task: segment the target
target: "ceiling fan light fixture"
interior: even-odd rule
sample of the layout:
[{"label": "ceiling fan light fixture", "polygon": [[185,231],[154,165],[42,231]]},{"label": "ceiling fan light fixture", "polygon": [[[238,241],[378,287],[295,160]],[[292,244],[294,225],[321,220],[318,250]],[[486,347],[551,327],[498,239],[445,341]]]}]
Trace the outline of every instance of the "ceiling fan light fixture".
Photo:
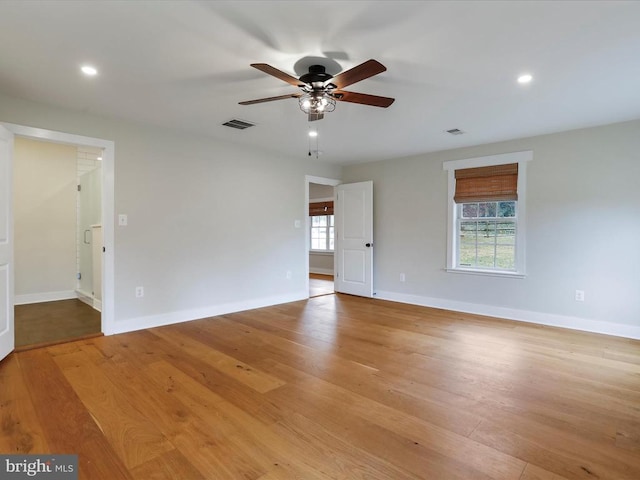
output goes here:
[{"label": "ceiling fan light fixture", "polygon": [[306,93],[299,97],[299,105],[301,110],[306,114],[314,114],[331,112],[335,109],[336,101],[324,92],[312,92],[310,93]]}]

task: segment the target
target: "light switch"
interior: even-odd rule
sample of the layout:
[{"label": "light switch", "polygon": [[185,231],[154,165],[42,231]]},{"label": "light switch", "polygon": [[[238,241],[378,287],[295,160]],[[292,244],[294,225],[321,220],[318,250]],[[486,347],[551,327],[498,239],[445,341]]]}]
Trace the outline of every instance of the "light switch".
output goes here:
[{"label": "light switch", "polygon": [[128,224],[128,218],[126,214],[119,214],[118,217],[118,225],[121,226],[127,226]]},{"label": "light switch", "polygon": [[301,228],[301,220],[295,220],[294,223],[294,227],[297,228]]}]

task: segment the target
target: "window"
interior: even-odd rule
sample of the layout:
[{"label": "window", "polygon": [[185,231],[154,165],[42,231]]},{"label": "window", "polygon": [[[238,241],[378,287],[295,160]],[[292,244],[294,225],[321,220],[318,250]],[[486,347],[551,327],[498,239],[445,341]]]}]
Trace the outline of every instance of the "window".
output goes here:
[{"label": "window", "polygon": [[334,252],[334,203],[331,199],[326,201],[317,201],[309,203],[310,229],[310,250],[315,251]]},{"label": "window", "polygon": [[311,250],[318,251],[334,251],[334,215],[323,215],[321,216],[312,216],[310,224],[311,224]]},{"label": "window", "polygon": [[506,202],[494,202],[462,203],[456,205],[457,230],[459,238],[456,255],[457,267],[490,269],[514,271],[516,267],[516,242],[517,220],[516,212],[517,204],[516,200]]},{"label": "window", "polygon": [[526,162],[532,159],[532,152],[516,152],[516,153],[445,162],[443,168],[449,172],[449,207],[447,265],[447,271],[459,273],[468,273],[523,277],[525,272],[525,214]]}]

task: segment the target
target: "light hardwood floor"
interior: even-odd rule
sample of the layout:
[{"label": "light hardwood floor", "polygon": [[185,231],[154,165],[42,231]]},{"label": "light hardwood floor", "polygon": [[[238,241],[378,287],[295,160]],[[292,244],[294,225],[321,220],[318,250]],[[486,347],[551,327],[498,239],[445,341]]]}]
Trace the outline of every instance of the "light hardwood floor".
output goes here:
[{"label": "light hardwood floor", "polygon": [[509,479],[532,480],[592,479],[636,480],[640,478],[640,342],[343,295],[327,295],[304,301],[132,333],[98,338],[12,354],[0,364],[0,453],[79,453],[81,479],[372,480],[457,480]]},{"label": "light hardwood floor", "polygon": [[334,277],[331,275],[315,274],[311,273],[309,276],[309,296],[314,297],[323,295],[334,294]]}]

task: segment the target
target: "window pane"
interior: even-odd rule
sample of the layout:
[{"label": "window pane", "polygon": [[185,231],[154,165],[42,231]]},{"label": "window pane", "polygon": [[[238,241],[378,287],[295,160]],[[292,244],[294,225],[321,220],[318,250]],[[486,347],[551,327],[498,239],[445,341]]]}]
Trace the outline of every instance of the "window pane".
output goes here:
[{"label": "window pane", "polygon": [[494,259],[495,257],[494,252],[494,248],[495,248],[493,244],[479,244],[477,248],[477,262],[475,266],[483,268],[494,268]]},{"label": "window pane", "polygon": [[475,266],[476,259],[475,257],[476,255],[475,244],[461,244],[459,250],[459,266],[466,267],[470,267]]},{"label": "window pane", "polygon": [[514,222],[500,222],[496,224],[497,234],[496,242],[499,244],[507,244],[514,245],[515,241],[516,227]]},{"label": "window pane", "polygon": [[465,218],[473,218],[477,217],[478,209],[478,204],[476,203],[464,203],[466,204],[462,204],[462,217]]},{"label": "window pane", "polygon": [[329,221],[329,225],[332,226],[334,226],[334,215],[329,215],[331,216],[328,216]]},{"label": "window pane", "polygon": [[324,243],[319,239],[314,238],[311,242],[311,248],[317,250],[324,249]]},{"label": "window pane", "polygon": [[515,211],[516,201],[511,201],[509,202],[498,202],[498,217],[515,217]]},{"label": "window pane", "polygon": [[477,222],[473,221],[464,221],[460,223],[460,243],[467,245],[475,245],[476,241],[477,229]]},{"label": "window pane", "polygon": [[515,246],[498,245],[496,248],[496,266],[497,268],[513,270],[515,269]]},{"label": "window pane", "polygon": [[478,217],[496,217],[496,202],[485,202],[478,204]]},{"label": "window pane", "polygon": [[489,221],[478,221],[478,242],[485,242],[483,243],[489,242],[493,245],[494,241],[496,230],[496,226],[495,222]]}]

